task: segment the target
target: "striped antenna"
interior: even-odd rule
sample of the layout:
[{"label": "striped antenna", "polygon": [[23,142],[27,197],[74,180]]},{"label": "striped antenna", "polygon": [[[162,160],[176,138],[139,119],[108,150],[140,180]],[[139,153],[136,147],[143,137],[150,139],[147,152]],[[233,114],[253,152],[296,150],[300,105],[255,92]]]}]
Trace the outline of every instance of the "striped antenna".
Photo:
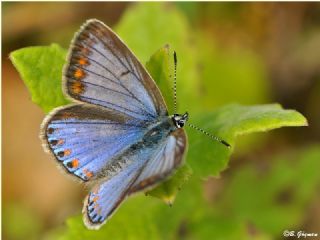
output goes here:
[{"label": "striped antenna", "polygon": [[174,53],[174,77],[173,81],[174,80],[173,84],[174,100],[174,114],[178,113],[177,112],[177,101],[176,86],[177,85],[176,82],[176,78],[177,62],[177,56],[175,50]]},{"label": "striped antenna", "polygon": [[213,135],[198,127],[190,123],[186,123],[189,124],[187,125],[194,129],[201,132],[206,135],[212,139],[221,143],[226,146],[226,147],[231,148],[231,145],[225,141],[218,137]]}]

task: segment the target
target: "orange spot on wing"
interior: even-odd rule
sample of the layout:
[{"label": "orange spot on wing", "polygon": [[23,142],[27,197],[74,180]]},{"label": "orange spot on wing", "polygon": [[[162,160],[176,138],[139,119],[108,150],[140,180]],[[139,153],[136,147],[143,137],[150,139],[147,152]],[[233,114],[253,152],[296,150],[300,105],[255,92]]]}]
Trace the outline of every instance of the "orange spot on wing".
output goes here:
[{"label": "orange spot on wing", "polygon": [[71,150],[70,149],[66,149],[65,151],[64,149],[64,156],[69,156],[71,154]]},{"label": "orange spot on wing", "polygon": [[74,78],[75,76],[78,80],[79,79],[85,76],[85,75],[84,71],[80,69],[76,69],[76,71],[74,73]]},{"label": "orange spot on wing", "polygon": [[91,200],[94,202],[96,202],[99,198],[100,197],[96,196]]},{"label": "orange spot on wing", "polygon": [[72,162],[72,168],[75,168],[79,166],[79,160],[77,159],[73,159]]},{"label": "orange spot on wing", "polygon": [[83,172],[85,174],[88,179],[92,177],[93,175],[93,173],[86,169],[84,169]]},{"label": "orange spot on wing", "polygon": [[83,93],[84,89],[84,86],[81,82],[77,81],[75,82],[73,82],[71,86],[71,88],[72,92],[76,94],[80,94]]},{"label": "orange spot on wing", "polygon": [[86,175],[89,179],[90,178],[93,176],[93,173],[91,172],[87,172]]},{"label": "orange spot on wing", "polygon": [[57,144],[60,145],[64,144],[65,141],[63,139],[59,139],[61,140],[58,140]]},{"label": "orange spot on wing", "polygon": [[88,64],[88,63],[87,59],[83,58],[80,58],[78,61],[78,62],[80,65],[84,65]]}]

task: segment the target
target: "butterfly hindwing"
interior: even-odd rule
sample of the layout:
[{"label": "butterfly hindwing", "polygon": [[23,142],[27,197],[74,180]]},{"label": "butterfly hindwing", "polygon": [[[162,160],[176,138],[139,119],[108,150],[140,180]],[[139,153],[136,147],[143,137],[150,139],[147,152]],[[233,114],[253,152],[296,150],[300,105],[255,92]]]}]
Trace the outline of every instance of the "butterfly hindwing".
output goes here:
[{"label": "butterfly hindwing", "polygon": [[112,158],[124,149],[140,139],[143,134],[143,123],[135,120],[123,114],[119,114],[108,111],[102,108],[84,105],[74,105],[56,110],[54,114],[45,119],[43,126],[43,139],[47,147],[53,154],[59,163],[70,173],[85,181],[95,177],[101,168],[107,165]]},{"label": "butterfly hindwing", "polygon": [[145,190],[165,179],[169,175],[181,164],[186,148],[186,136],[184,130],[178,129],[172,133],[163,141],[159,144],[152,145],[152,146],[137,150],[138,151],[125,157],[131,158],[132,162],[129,166],[123,169],[110,179],[104,179],[91,190],[84,203],[84,217],[86,225],[90,228],[98,228],[106,221],[122,202],[126,197],[135,192]]},{"label": "butterfly hindwing", "polygon": [[99,228],[116,209],[122,202],[127,195],[127,191],[136,179],[140,173],[144,165],[140,162],[136,161],[113,177],[96,185],[89,193],[86,199],[85,199],[83,211],[84,217],[84,222],[88,228]]},{"label": "butterfly hindwing", "polygon": [[154,155],[148,162],[143,170],[135,182],[130,189],[130,194],[138,191],[144,191],[157,184],[173,173],[182,163],[187,147],[187,137],[183,129],[177,129],[169,135],[166,142],[163,145]]},{"label": "butterfly hindwing", "polygon": [[162,149],[166,140],[166,136],[160,134],[160,138],[154,143],[141,141],[136,147],[133,146],[129,149],[121,154],[116,160],[118,162],[124,162],[128,163],[125,167],[121,167],[115,172],[113,176],[99,179],[93,188],[89,193],[87,199],[84,204],[84,217],[86,225],[90,228],[97,228],[107,220],[114,211],[129,194],[129,192],[132,186],[137,180],[149,161]]},{"label": "butterfly hindwing", "polygon": [[69,55],[69,63],[65,68],[65,81],[66,93],[73,98],[80,101],[102,106],[112,110],[121,112],[141,120],[147,120],[154,119],[159,115],[166,115],[167,111],[166,106],[159,90],[155,83],[145,69],[128,48],[111,29],[98,20],[90,20],[84,24],[79,32],[75,37]]}]

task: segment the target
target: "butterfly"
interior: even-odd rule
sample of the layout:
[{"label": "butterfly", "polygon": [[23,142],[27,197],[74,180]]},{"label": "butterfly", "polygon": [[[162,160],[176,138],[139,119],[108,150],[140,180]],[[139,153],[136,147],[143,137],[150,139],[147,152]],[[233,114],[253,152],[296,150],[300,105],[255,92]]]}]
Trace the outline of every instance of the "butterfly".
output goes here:
[{"label": "butterfly", "polygon": [[44,146],[54,157],[60,166],[70,175],[87,184],[91,189],[84,201],[83,216],[85,225],[90,229],[99,229],[127,197],[137,192],[149,190],[170,176],[182,163],[187,150],[187,136],[183,127],[188,119],[188,113],[169,115],[165,102],[157,85],[143,66],[118,36],[100,20],[90,19],[83,25],[72,41],[63,74],[63,88],[65,95],[72,99],[73,104],[54,109],[43,121],[41,129]]}]

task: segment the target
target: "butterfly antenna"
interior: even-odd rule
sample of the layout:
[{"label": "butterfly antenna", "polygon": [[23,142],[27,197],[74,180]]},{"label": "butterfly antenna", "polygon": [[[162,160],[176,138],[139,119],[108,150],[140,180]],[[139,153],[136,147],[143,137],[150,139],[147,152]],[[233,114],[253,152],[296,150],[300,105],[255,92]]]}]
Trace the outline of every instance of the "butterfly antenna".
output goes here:
[{"label": "butterfly antenna", "polygon": [[194,129],[201,132],[206,135],[212,139],[221,143],[227,147],[230,148],[231,146],[230,144],[216,136],[213,135],[198,127],[190,123],[186,123],[189,124],[187,125]]},{"label": "butterfly antenna", "polygon": [[175,51],[174,52],[174,77],[173,81],[174,80],[173,84],[174,98],[174,112],[176,115],[177,111],[177,101],[176,86],[176,78],[177,62],[177,55]]}]

